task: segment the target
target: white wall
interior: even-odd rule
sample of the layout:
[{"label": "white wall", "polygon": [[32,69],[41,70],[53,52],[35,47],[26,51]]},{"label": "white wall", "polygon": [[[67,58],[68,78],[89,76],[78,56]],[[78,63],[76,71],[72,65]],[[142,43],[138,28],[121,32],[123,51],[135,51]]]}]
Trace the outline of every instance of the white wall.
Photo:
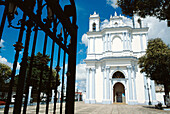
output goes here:
[{"label": "white wall", "polygon": [[96,64],[96,68],[95,79],[95,97],[97,102],[100,103],[102,102],[103,98],[103,84],[102,86],[103,82],[103,73],[101,71],[101,65],[100,64]]},{"label": "white wall", "polygon": [[103,43],[102,38],[97,37],[96,39],[95,37],[95,53],[102,53],[103,51]]},{"label": "white wall", "polygon": [[162,103],[163,104],[164,104],[164,100],[163,95],[165,95],[165,93],[163,92],[156,92],[156,100]]},{"label": "white wall", "polygon": [[112,51],[123,51],[123,42],[119,37],[115,37],[114,39],[113,37],[112,46]]},{"label": "white wall", "polygon": [[136,90],[138,103],[145,103],[145,95],[144,82],[144,78],[142,74],[141,75],[139,68],[138,71],[136,73]]},{"label": "white wall", "polygon": [[135,52],[140,52],[141,50],[140,36],[138,35],[133,35],[132,42],[132,50]]}]

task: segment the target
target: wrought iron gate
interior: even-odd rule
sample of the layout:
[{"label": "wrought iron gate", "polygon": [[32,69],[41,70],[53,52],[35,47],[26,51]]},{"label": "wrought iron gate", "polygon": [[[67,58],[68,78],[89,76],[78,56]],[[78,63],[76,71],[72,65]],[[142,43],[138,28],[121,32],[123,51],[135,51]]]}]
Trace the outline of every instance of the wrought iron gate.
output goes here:
[{"label": "wrought iron gate", "polygon": [[[63,101],[64,77],[66,69],[67,69],[66,99],[65,106],[65,113],[73,114],[74,112],[75,85],[76,58],[77,39],[77,35],[76,14],[76,9],[75,5],[74,0],[68,0],[69,4],[62,6],[58,0],[1,0],[0,3],[1,6],[5,6],[4,11],[1,22],[0,31],[0,41],[2,36],[4,28],[5,22],[7,17],[9,25],[8,27],[19,29],[19,34],[18,39],[14,45],[16,51],[13,66],[12,73],[10,77],[10,85],[8,91],[8,95],[6,105],[4,109],[4,113],[8,114],[12,95],[12,90],[14,83],[18,59],[22,55],[18,54],[23,50],[22,60],[20,64],[20,69],[18,77],[18,81],[16,89],[16,96],[13,111],[14,114],[27,113],[28,96],[31,76],[32,76],[32,71],[33,61],[36,49],[37,39],[42,39],[38,35],[40,31],[45,33],[44,40],[42,42],[43,52],[41,60],[42,65],[41,70],[39,77],[40,77],[40,81],[38,87],[36,106],[35,112],[38,114],[41,108],[40,101],[40,95],[42,90],[43,72],[45,68],[44,65],[47,61],[44,59],[46,55],[47,47],[51,48],[50,72],[48,78],[47,90],[48,90],[47,94],[46,107],[44,113],[49,114],[49,106],[51,86],[50,85],[52,81],[51,79],[52,73],[52,69],[55,59],[57,60],[56,71],[56,76],[55,91],[53,109],[53,113],[55,114],[56,110],[60,110],[60,114],[61,114],[64,107],[62,106]],[[57,90],[60,83],[61,83],[61,98],[60,107],[57,107],[56,102],[57,104]],[[17,26],[13,21],[15,18],[17,13],[16,9],[20,9],[22,13],[22,19],[19,20]],[[29,52],[31,53],[30,62],[28,67],[28,56]],[[22,101],[24,91],[26,94],[24,104]],[[47,42],[51,40],[53,45],[47,46]],[[45,18],[42,12],[47,10],[47,14]],[[58,78],[59,74],[61,74],[62,78],[61,82]],[[31,34],[35,35],[32,40],[32,45],[30,41],[32,39]],[[64,68],[66,63],[68,64],[68,68]],[[23,37],[25,32],[27,37]],[[53,56],[56,51],[57,56]],[[17,39],[17,35],[13,37]],[[61,71],[61,66],[63,66]]]}]

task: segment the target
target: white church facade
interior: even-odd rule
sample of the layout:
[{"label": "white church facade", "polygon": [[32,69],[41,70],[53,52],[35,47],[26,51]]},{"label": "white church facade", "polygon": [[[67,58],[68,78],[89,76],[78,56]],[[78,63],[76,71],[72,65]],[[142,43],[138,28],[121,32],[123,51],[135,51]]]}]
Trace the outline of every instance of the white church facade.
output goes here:
[{"label": "white church facade", "polygon": [[88,43],[87,56],[85,60],[87,76],[86,81],[86,96],[85,103],[95,104],[96,103],[108,104],[115,103],[124,103],[133,105],[134,104],[148,104],[149,100],[150,100],[152,104],[156,104],[157,102],[156,100],[155,85],[154,81],[146,77],[145,74],[140,73],[140,69],[138,65],[138,58],[144,55],[147,47],[148,31],[149,28],[147,26],[143,26],[143,22],[139,19],[140,20],[134,19],[133,23],[131,20],[131,26],[128,25],[129,22],[125,22],[125,17],[120,15],[119,17],[115,11],[114,16],[110,16],[110,21],[108,21],[102,25],[101,24],[99,14],[93,13],[95,14],[90,15],[89,22],[89,30],[87,33]]}]

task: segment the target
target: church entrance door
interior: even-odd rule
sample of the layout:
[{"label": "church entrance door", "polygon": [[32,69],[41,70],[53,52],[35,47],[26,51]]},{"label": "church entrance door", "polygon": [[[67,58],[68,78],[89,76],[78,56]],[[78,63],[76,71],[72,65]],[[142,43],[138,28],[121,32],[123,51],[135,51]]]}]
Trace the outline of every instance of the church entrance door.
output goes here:
[{"label": "church entrance door", "polygon": [[113,102],[116,103],[125,103],[125,94],[124,85],[121,83],[119,82],[115,84],[113,88],[113,99],[114,97]]}]

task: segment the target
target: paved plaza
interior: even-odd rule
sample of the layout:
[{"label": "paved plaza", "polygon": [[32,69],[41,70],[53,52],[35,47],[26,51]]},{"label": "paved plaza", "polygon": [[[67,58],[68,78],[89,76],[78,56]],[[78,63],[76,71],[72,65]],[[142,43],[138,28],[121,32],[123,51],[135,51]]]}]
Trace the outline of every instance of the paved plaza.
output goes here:
[{"label": "paved plaza", "polygon": [[[75,114],[170,114],[170,111],[166,111],[162,110],[154,109],[154,106],[150,106],[136,105],[117,104],[106,104],[108,105],[100,104],[86,104],[83,102],[76,102],[75,105]],[[35,112],[36,106],[28,106],[27,114],[35,114]],[[41,105],[40,110],[40,114],[45,114],[45,105]],[[51,103],[49,109],[49,114],[52,114],[53,110],[53,106]],[[59,114],[59,104],[57,104],[57,111],[56,109],[57,114]],[[3,114],[3,109],[0,109],[0,114]],[[10,113],[8,114],[12,114],[12,108],[10,108]],[[64,109],[66,108],[63,108],[63,114],[64,114]],[[63,104],[63,107],[65,107],[65,104]]]}]

